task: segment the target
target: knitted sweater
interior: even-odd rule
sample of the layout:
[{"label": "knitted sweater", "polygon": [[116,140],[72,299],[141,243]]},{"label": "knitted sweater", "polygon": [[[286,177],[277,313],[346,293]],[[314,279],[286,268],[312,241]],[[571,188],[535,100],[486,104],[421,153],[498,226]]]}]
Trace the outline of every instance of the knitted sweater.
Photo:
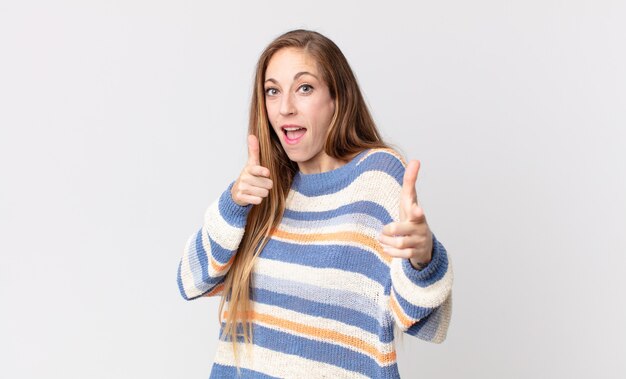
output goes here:
[{"label": "knitted sweater", "polygon": [[[316,174],[297,173],[287,198],[284,216],[254,264],[251,281],[253,340],[251,356],[239,342],[241,378],[398,378],[393,327],[425,340],[439,343],[445,339],[451,315],[452,272],[444,246],[433,236],[432,261],[419,272],[405,259],[386,256],[376,238],[386,224],[398,220],[400,194],[405,167],[403,159],[391,149],[373,149],[363,151],[345,165],[332,171]],[[188,300],[204,296],[222,295],[223,282],[242,238],[250,205],[243,207],[233,202],[230,193],[231,186],[206,210],[203,227],[189,238],[178,268],[178,284],[182,296]],[[210,378],[237,377],[231,341],[219,340]]]}]

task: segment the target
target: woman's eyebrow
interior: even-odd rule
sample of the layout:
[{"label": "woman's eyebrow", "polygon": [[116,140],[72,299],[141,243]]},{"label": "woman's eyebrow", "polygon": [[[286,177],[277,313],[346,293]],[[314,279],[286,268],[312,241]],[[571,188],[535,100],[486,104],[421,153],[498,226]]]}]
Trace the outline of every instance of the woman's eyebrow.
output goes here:
[{"label": "woman's eyebrow", "polygon": [[300,76],[304,75],[308,75],[312,76],[317,79],[319,80],[317,76],[309,72],[305,71],[297,73],[294,77],[294,79],[298,79]]},{"label": "woman's eyebrow", "polygon": [[[318,80],[320,79],[315,75],[311,73],[306,71],[301,71],[303,72],[298,72],[298,73],[294,75],[294,80],[298,79],[300,76],[304,75],[308,75],[312,76]],[[265,80],[266,84],[267,82],[271,82],[277,84],[279,83],[275,80],[276,79],[271,78],[269,78]]]}]

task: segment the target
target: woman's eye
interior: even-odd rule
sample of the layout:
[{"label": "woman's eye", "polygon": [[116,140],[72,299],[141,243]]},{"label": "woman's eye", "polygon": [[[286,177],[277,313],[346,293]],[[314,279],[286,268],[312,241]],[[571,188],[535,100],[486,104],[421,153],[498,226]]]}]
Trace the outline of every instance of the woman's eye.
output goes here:
[{"label": "woman's eye", "polygon": [[312,91],[313,89],[313,87],[307,84],[305,84],[299,87],[300,91],[304,93],[308,93]]},{"label": "woman's eye", "polygon": [[277,92],[278,92],[276,88],[269,88],[265,90],[266,95],[273,96],[277,94]]}]

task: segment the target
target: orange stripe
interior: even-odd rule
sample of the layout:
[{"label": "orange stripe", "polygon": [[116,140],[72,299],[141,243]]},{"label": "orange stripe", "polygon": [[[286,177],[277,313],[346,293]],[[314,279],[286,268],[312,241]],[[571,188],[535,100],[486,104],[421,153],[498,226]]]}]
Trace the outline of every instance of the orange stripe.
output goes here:
[{"label": "orange stripe", "polygon": [[215,260],[211,255],[210,259],[210,263],[212,268],[213,268],[214,272],[220,273],[221,272],[231,265],[235,258],[236,254],[233,254],[229,261],[223,264],[221,264]]},{"label": "orange stripe", "polygon": [[414,321],[405,316],[405,314],[397,302],[395,295],[395,291],[392,289],[391,291],[389,303],[392,310],[397,316],[400,321],[403,325],[407,329],[413,325]]},{"label": "orange stripe", "polygon": [[278,229],[274,229],[271,235],[281,238],[287,239],[298,242],[324,242],[331,241],[352,242],[356,242],[360,244],[365,245],[374,250],[381,259],[388,263],[391,262],[392,257],[384,253],[383,253],[381,244],[376,239],[357,232],[339,232],[319,234],[297,234]]},{"label": "orange stripe", "polygon": [[222,291],[224,287],[224,282],[220,283],[216,286],[209,292],[203,295],[204,296],[208,297],[216,295]]},{"label": "orange stripe", "polygon": [[[334,331],[326,329],[314,327],[307,325],[252,311],[249,311],[249,318],[255,320],[284,329],[290,330],[298,333],[312,336],[318,338],[339,342],[343,344],[348,345],[365,352],[374,357],[379,362],[385,365],[396,362],[396,352],[383,353],[370,344],[358,338],[350,336]],[[226,318],[229,312],[225,311],[223,317]]]}]

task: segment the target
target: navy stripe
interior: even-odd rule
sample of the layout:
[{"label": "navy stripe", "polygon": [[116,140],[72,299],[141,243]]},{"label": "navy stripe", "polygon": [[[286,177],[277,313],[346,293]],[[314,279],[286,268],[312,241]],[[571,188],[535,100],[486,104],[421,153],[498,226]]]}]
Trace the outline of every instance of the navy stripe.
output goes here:
[{"label": "navy stripe", "polygon": [[202,243],[202,235],[201,237],[202,230],[197,233],[195,244],[196,251],[196,255],[201,267],[202,277],[202,284],[205,284],[211,288],[220,282],[224,277],[223,275],[218,277],[211,277],[208,272],[208,257]]},{"label": "navy stripe", "polygon": [[404,311],[408,315],[412,318],[417,319],[421,319],[425,317],[431,313],[434,308],[416,306],[405,299],[396,291],[394,289],[394,293],[399,305]]},{"label": "navy stripe", "polygon": [[423,340],[429,341],[432,340],[436,333],[440,320],[439,321],[440,315],[438,314],[439,308],[436,309],[436,310],[414,324],[407,330],[404,332],[410,335],[417,337]]},{"label": "navy stripe", "polygon": [[196,233],[195,248],[195,254],[200,265],[202,274],[202,280],[204,281],[209,278],[208,269],[208,258],[207,253],[204,248],[202,242],[202,230]]},{"label": "navy stripe", "polygon": [[362,162],[357,167],[363,171],[381,171],[390,175],[402,186],[405,168],[401,161],[396,157],[386,152],[380,151],[371,154]]},{"label": "navy stripe", "polygon": [[422,287],[426,287],[438,281],[445,276],[448,269],[448,259],[446,250],[441,243],[437,240],[433,233],[433,249],[431,261],[423,270],[419,271],[414,268],[413,267],[408,259],[403,259],[402,263],[402,267],[405,274],[415,285]]},{"label": "navy stripe", "polygon": [[261,255],[262,258],[317,268],[329,268],[340,269],[348,272],[361,274],[383,285],[388,281],[389,275],[389,267],[382,261],[378,257],[374,252],[362,249],[356,246],[342,245],[320,245],[292,243],[270,239],[268,242]]},{"label": "navy stripe", "polygon": [[211,372],[209,379],[237,378],[246,379],[281,379],[276,377],[270,376],[257,371],[244,368],[240,368],[240,377],[238,375],[236,367],[232,366],[227,366],[216,363],[214,363]]},{"label": "navy stripe", "polygon": [[177,273],[177,281],[180,293],[182,297],[186,300],[190,300],[185,291],[184,288],[182,281],[181,273],[182,259],[181,260],[179,263]]},{"label": "navy stripe", "polygon": [[211,248],[211,254],[214,259],[218,262],[222,264],[226,263],[233,257],[234,251],[229,250],[223,247],[212,239],[209,235],[208,237]]},{"label": "navy stripe", "polygon": [[232,200],[231,189],[235,182],[233,181],[224,192],[220,195],[218,206],[221,217],[231,226],[239,228],[244,228],[246,223],[247,216],[252,206],[251,204],[245,206],[241,206],[237,204]]},{"label": "navy stripe", "polygon": [[396,157],[386,152],[381,151],[372,153],[363,161],[359,163],[360,158],[369,150],[364,150],[349,162],[337,169],[319,174],[303,174],[299,171],[294,178],[292,188],[306,196],[319,196],[335,193],[345,188],[356,180],[363,173],[369,171],[378,171],[386,173],[392,176],[398,184],[402,184],[405,169],[401,161]]}]

